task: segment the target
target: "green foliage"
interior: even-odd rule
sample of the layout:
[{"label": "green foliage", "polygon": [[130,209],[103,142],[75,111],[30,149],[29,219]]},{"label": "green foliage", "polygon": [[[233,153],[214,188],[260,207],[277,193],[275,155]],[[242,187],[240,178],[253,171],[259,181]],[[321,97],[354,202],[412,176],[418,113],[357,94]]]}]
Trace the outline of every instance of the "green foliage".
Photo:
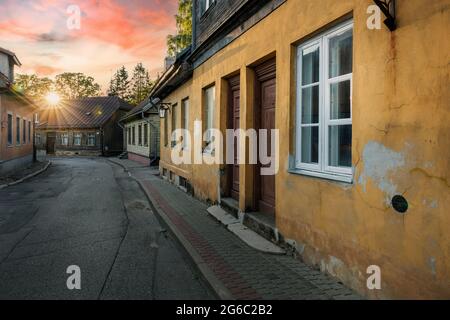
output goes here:
[{"label": "green foliage", "polygon": [[129,103],[133,105],[137,105],[146,99],[152,88],[153,82],[150,77],[148,70],[144,67],[142,63],[138,63],[134,68],[131,80],[130,82],[129,78],[129,74],[124,66],[119,69],[114,75],[110,82],[110,86],[108,90],[108,95],[115,95],[123,99]]},{"label": "green foliage", "polygon": [[110,86],[108,90],[108,94],[111,95],[117,96],[121,98],[126,101],[130,101],[130,84],[128,72],[124,66],[122,66],[114,75],[110,82]]},{"label": "green foliage", "polygon": [[35,75],[17,74],[15,78],[14,89],[32,98],[39,99],[47,95],[51,91],[53,90],[53,81],[48,78],[40,78]]},{"label": "green foliage", "polygon": [[172,57],[176,56],[180,52],[186,48],[191,44],[192,40],[192,0],[179,0],[178,12],[176,16],[177,31],[177,35],[169,35],[167,39],[168,55]]},{"label": "green foliage", "polygon": [[55,89],[58,93],[63,99],[74,99],[78,98],[87,97],[99,96],[101,92],[101,88],[99,84],[95,83],[95,79],[93,77],[87,76],[81,73],[62,73],[64,74],[57,75],[55,81]]},{"label": "green foliage", "polygon": [[137,105],[147,98],[152,88],[153,84],[150,78],[149,73],[141,63],[136,65],[136,66],[133,72],[132,82],[131,90],[130,103],[134,105]]},{"label": "green foliage", "polygon": [[55,81],[45,77],[44,78],[40,78],[36,75],[17,74],[15,78],[14,89],[20,92],[31,98],[39,100],[44,98],[50,92],[55,91],[64,99],[73,99],[87,97],[98,96],[101,92],[100,84],[95,83],[94,77],[87,76],[81,73],[64,73],[56,76]]}]

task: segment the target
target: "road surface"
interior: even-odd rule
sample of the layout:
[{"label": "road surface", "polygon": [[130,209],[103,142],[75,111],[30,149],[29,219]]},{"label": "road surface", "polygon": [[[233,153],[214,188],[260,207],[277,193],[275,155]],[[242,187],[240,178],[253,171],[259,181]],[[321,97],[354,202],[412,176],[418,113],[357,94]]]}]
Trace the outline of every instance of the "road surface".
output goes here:
[{"label": "road surface", "polygon": [[[53,164],[46,172],[24,183],[0,191],[0,299],[148,299],[152,300],[167,299],[213,299],[214,297],[200,278],[187,257],[161,225],[149,205],[147,199],[137,184],[119,167],[104,159],[72,158],[52,159]],[[67,284],[68,277],[72,286],[80,279],[81,290],[69,290]],[[72,266],[79,267],[80,273],[68,273],[67,269]]]}]

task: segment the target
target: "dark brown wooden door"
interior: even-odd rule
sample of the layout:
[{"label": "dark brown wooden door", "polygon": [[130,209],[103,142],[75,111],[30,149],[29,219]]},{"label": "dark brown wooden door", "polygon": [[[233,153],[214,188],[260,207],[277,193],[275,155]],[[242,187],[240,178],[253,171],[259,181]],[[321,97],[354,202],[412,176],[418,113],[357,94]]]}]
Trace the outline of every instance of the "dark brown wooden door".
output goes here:
[{"label": "dark brown wooden door", "polygon": [[[230,111],[230,129],[236,130],[240,128],[240,97],[239,76],[235,78],[230,80],[230,100],[231,104],[229,109]],[[230,194],[233,199],[239,201],[240,181],[240,172],[238,158],[239,144],[236,138],[234,145],[234,164],[229,167],[229,172]]]},{"label": "dark brown wooden door", "polygon": [[47,141],[46,148],[47,154],[53,154],[55,153],[55,149],[56,135],[55,133],[48,133],[47,136]]},{"label": "dark brown wooden door", "polygon": [[[275,128],[276,100],[276,67],[275,58],[261,65],[255,69],[259,83],[258,87],[255,114],[255,125],[256,129],[267,129],[267,156],[271,156],[271,130]],[[276,192],[275,187],[275,175],[261,175],[261,168],[266,167],[270,167],[271,164],[263,165],[260,162],[256,168],[255,179],[255,183],[256,201],[255,205],[260,213],[275,214],[275,205],[276,201],[275,196]],[[263,141],[258,142],[263,144]]]},{"label": "dark brown wooden door", "polygon": [[[271,130],[275,128],[275,112],[276,90],[276,79],[272,79],[261,83],[261,129],[266,129],[268,132],[267,144],[268,156],[271,156]],[[261,183],[260,188],[260,195],[259,208],[261,212],[268,213],[275,213],[275,175],[260,175],[260,179]],[[259,167],[270,167],[270,164]]]}]

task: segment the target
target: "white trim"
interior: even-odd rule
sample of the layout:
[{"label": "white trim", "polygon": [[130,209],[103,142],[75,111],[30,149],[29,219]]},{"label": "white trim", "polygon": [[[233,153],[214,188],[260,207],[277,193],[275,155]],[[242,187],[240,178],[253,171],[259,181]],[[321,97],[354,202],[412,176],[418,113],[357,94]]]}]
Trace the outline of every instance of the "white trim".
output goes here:
[{"label": "white trim", "polygon": [[[296,109],[296,142],[295,159],[294,168],[288,172],[341,181],[352,183],[353,179],[353,167],[346,168],[329,166],[329,127],[335,125],[352,125],[352,105],[353,83],[353,71],[349,74],[338,76],[333,78],[329,78],[329,40],[353,29],[353,21],[351,20],[336,27],[297,47],[296,90],[297,94]],[[350,118],[344,119],[330,119],[330,85],[350,80]],[[302,124],[302,98],[303,90],[309,88],[318,87],[319,87],[319,119],[317,123]],[[319,127],[318,152],[318,163],[302,163],[302,128]],[[312,49],[316,50],[319,49],[319,81],[314,83],[303,85],[303,80],[302,76],[304,52]]]}]

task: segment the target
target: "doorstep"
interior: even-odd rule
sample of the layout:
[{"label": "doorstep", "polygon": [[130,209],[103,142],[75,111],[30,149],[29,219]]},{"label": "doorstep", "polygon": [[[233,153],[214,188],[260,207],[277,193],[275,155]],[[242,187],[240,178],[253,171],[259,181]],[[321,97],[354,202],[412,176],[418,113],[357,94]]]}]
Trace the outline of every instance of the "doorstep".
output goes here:
[{"label": "doorstep", "polygon": [[218,206],[213,206],[207,209],[208,213],[224,225],[227,229],[238,237],[248,245],[253,248],[260,251],[267,253],[281,255],[285,255],[286,251],[266,239],[243,224],[242,224],[240,220],[236,218],[222,208]]},{"label": "doorstep", "polygon": [[[243,225],[274,244],[279,245],[288,249],[291,251],[293,248],[286,244],[282,235],[281,235],[276,227],[275,216],[273,215],[257,212],[242,213],[239,208],[239,202],[232,198],[221,198],[220,208],[227,214],[228,218],[220,215],[216,219],[227,225],[226,221],[231,218],[240,221]],[[225,223],[224,222],[220,219],[225,219]],[[217,209],[213,210],[217,212]]]}]

